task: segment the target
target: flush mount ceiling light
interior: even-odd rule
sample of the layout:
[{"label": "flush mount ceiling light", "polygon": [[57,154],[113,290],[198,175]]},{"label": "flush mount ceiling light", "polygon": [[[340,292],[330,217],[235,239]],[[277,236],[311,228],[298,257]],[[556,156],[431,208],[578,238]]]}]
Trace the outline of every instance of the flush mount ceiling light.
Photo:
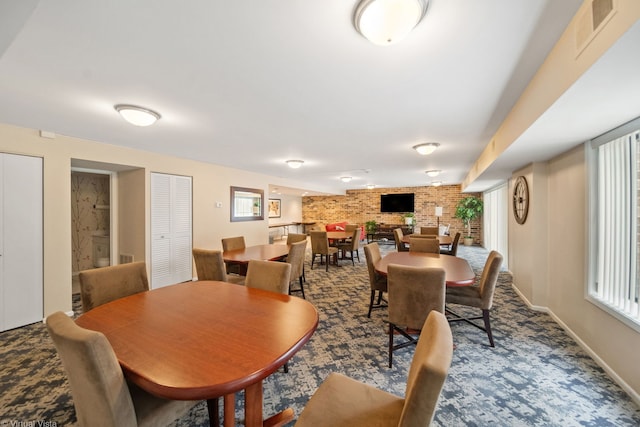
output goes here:
[{"label": "flush mount ceiling light", "polygon": [[133,105],[121,104],[114,105],[116,111],[128,122],[137,126],[147,126],[151,125],[161,118],[160,114],[152,110],[142,107]]},{"label": "flush mount ceiling light", "polygon": [[412,147],[415,150],[420,154],[423,155],[428,155],[434,152],[440,145],[439,143],[431,142],[429,143],[425,143],[416,145]]},{"label": "flush mount ceiling light", "polygon": [[369,184],[366,186],[368,190],[369,188],[370,190],[375,188],[375,185],[373,184]]},{"label": "flush mount ceiling light", "polygon": [[432,181],[431,184],[432,186],[437,187],[441,186],[442,185],[442,181]]},{"label": "flush mount ceiling light", "polygon": [[427,11],[428,0],[361,0],[356,9],[354,15],[354,25],[357,31],[374,44],[384,46],[395,43],[406,37],[409,33],[420,21]]},{"label": "flush mount ceiling light", "polygon": [[442,172],[439,170],[429,170],[424,172],[430,177],[436,177]]},{"label": "flush mount ceiling light", "polygon": [[352,178],[351,176],[343,176],[339,178],[341,179],[340,180],[345,183],[351,182]]},{"label": "flush mount ceiling light", "polygon": [[300,160],[288,160],[285,162],[289,165],[288,166],[294,169],[298,169],[299,168],[303,165],[304,161]]}]

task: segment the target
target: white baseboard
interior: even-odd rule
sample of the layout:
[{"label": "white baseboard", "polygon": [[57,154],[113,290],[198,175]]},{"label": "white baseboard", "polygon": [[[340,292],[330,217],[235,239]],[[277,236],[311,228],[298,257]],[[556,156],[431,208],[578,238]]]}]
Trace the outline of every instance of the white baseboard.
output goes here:
[{"label": "white baseboard", "polygon": [[640,394],[634,390],[605,362],[576,334],[557,316],[547,307],[532,305],[524,295],[523,295],[512,282],[512,288],[516,293],[531,310],[549,314],[552,319],[565,330],[566,333],[573,338],[576,342],[614,381],[616,383],[625,391],[638,406],[640,406]]}]

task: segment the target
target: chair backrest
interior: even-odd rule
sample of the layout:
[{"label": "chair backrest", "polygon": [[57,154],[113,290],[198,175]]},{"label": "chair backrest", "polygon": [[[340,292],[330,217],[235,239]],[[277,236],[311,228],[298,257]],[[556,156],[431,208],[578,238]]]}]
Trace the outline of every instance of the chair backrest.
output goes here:
[{"label": "chair backrest", "polygon": [[356,224],[346,224],[345,227],[345,231],[348,232],[352,232],[356,229],[361,228]]},{"label": "chair backrest", "polygon": [[360,238],[361,234],[361,229],[358,227],[350,231],[352,232],[351,240],[347,242],[345,246],[343,246],[344,249],[352,251],[355,251],[359,249]]},{"label": "chair backrest", "polygon": [[440,254],[440,244],[438,239],[430,238],[418,238],[410,237],[410,244],[409,248],[410,252],[418,252],[433,253]]},{"label": "chair backrest", "polygon": [[388,268],[388,312],[389,322],[399,326],[406,326],[412,329],[420,329],[424,323],[430,311],[434,310],[444,313],[446,291],[445,272],[442,268],[427,268],[390,264]]},{"label": "chair backrest", "polygon": [[193,254],[198,280],[204,280],[227,281],[226,267],[223,260],[222,251],[218,250],[212,250],[193,248],[192,252]]},{"label": "chair backrest", "polygon": [[440,395],[448,374],[452,359],[453,349],[453,343],[451,330],[445,315],[436,311],[431,311],[422,327],[422,331],[413,357],[407,380],[404,405],[398,426],[402,427],[427,426],[432,422]]},{"label": "chair backrest", "polygon": [[372,290],[378,290],[387,291],[387,282],[385,277],[379,275],[375,270],[375,263],[381,259],[381,255],[378,243],[374,242],[363,246],[368,269],[370,286]]},{"label": "chair backrest", "polygon": [[404,235],[401,228],[397,228],[393,230],[396,247],[397,251],[405,251],[407,250],[405,245],[402,240],[404,236]]},{"label": "chair backrest", "polygon": [[137,425],[135,410],[129,389],[115,354],[107,339],[102,333],[88,330],[80,327],[70,318],[62,312],[56,312],[47,317],[46,326],[61,359],[68,378],[79,426],[99,425],[116,427]]},{"label": "chair backrest", "polygon": [[287,236],[287,240],[285,244],[290,245],[294,243],[307,240],[307,235],[303,234],[289,233]]},{"label": "chair backrest", "polygon": [[479,282],[480,292],[480,296],[482,300],[482,306],[479,308],[488,310],[492,307],[492,303],[498,276],[503,260],[502,255],[496,251],[491,251],[486,262]]},{"label": "chair backrest", "polygon": [[329,246],[328,242],[327,233],[326,231],[311,231],[310,234],[312,249],[312,254],[328,254],[329,250]]},{"label": "chair backrest", "polygon": [[223,251],[228,251],[240,249],[244,249],[246,247],[245,244],[244,236],[240,236],[236,237],[225,238],[221,239],[222,243]]},{"label": "chair backrest", "polygon": [[81,297],[84,313],[98,306],[120,298],[148,290],[149,286],[145,262],[141,261],[137,262],[82,271],[79,274]]},{"label": "chair backrest", "polygon": [[277,293],[288,294],[291,275],[292,265],[286,262],[251,260],[248,264],[247,273],[244,286],[261,289]]},{"label": "chair backrest", "polygon": [[292,281],[302,276],[305,256],[307,242],[305,235],[305,240],[290,244],[289,252],[287,258],[287,262],[291,265],[291,269],[290,276]]},{"label": "chair backrest", "polygon": [[420,232],[420,234],[427,235],[438,235],[439,229],[438,231],[438,227],[421,227]]}]

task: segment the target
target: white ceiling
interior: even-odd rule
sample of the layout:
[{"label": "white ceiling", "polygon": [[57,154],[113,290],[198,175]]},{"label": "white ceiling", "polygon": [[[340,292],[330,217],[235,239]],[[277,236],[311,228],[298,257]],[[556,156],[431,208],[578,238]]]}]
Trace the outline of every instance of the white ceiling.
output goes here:
[{"label": "white ceiling", "polygon": [[[41,0],[12,0],[0,2],[0,122],[144,150],[158,152],[266,174],[291,188],[332,192],[374,184],[380,187],[417,186],[431,183],[424,170],[442,169],[440,179],[447,185],[461,182],[579,7],[581,0],[431,0],[426,16],[405,41],[385,48],[373,45],[356,32],[351,21],[357,1],[197,0],[181,3],[164,0]],[[532,161],[518,153],[520,143],[529,159],[539,135],[558,135],[564,145],[576,144],[593,134],[568,132],[563,115],[568,110],[577,118],[585,102],[574,102],[585,89],[580,87],[559,113],[550,110],[507,154],[481,177],[474,191],[508,177],[513,169]],[[132,103],[160,111],[162,119],[147,129],[126,124],[112,108],[117,103]],[[432,156],[419,156],[410,147],[431,140],[442,144]],[[285,159],[304,159],[305,165],[296,171],[285,166]],[[343,174],[355,177],[348,185],[338,181]],[[608,127],[619,124],[620,116],[608,120]],[[632,46],[637,47],[640,37],[634,36]]]}]

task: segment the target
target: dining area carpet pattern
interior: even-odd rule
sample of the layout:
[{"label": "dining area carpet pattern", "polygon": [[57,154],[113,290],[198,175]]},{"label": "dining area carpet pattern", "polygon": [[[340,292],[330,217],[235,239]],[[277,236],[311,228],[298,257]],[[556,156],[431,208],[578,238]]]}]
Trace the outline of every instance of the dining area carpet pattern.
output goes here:
[{"label": "dining area carpet pattern", "polygon": [[[640,409],[631,399],[548,314],[530,310],[511,288],[511,275],[503,270],[499,275],[491,318],[496,347],[489,347],[486,333],[461,322],[451,325],[455,347],[452,363],[433,422],[434,426],[640,426]],[[312,394],[331,372],[338,372],[398,395],[404,395],[407,375],[415,347],[410,347],[394,352],[394,367],[388,369],[386,309],[377,309],[367,318],[370,291],[364,253],[360,263],[342,262],[339,267],[309,269],[310,257],[307,253],[305,297],[316,306],[320,317],[318,328],[309,342],[290,360],[288,374],[281,369],[264,380],[264,412],[267,417],[290,406],[298,416]],[[42,322],[0,333],[0,425],[24,425],[28,423],[49,422],[59,426],[74,425],[75,414],[68,384],[54,347]],[[186,416],[174,423],[174,427],[209,426],[206,403],[201,402]],[[482,248],[460,246],[457,254],[469,261],[478,277],[489,252]],[[236,424],[243,424],[243,393],[238,393],[236,401]],[[74,311],[79,315],[81,308],[78,295],[74,295]],[[390,245],[381,245],[382,254],[396,249]]]}]

